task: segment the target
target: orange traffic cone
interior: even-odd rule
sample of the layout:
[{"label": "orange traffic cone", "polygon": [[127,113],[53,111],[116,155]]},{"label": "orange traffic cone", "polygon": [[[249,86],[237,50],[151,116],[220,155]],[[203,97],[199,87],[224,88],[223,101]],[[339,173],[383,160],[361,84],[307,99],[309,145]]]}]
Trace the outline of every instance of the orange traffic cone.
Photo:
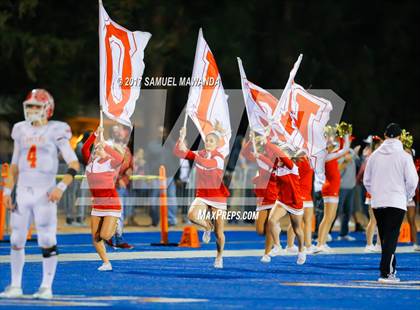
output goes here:
[{"label": "orange traffic cone", "polygon": [[407,243],[411,242],[410,225],[406,222],[404,222],[401,227],[398,242],[403,243]]},{"label": "orange traffic cone", "polygon": [[27,238],[27,240],[31,240],[32,238],[32,228],[33,230],[32,226],[33,225],[31,225],[28,231]]},{"label": "orange traffic cone", "polygon": [[193,226],[186,226],[188,227],[184,227],[184,228],[179,247],[184,247],[199,248],[200,246],[197,229]]}]

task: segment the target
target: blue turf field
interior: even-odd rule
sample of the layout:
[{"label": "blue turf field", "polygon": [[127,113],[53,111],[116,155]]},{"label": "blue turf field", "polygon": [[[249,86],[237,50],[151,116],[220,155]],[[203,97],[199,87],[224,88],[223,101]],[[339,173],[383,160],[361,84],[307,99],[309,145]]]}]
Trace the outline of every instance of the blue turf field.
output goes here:
[{"label": "blue turf field", "polygon": [[[45,305],[66,308],[77,307],[102,308],[109,306],[128,308],[180,309],[197,308],[272,308],[287,309],[293,308],[316,309],[332,308],[385,309],[419,309],[420,301],[420,254],[410,253],[398,254],[398,274],[404,282],[398,285],[383,286],[376,283],[380,254],[356,254],[310,255],[305,266],[296,266],[294,256],[275,257],[269,265],[261,264],[258,256],[247,256],[245,250],[263,249],[263,238],[259,237],[253,232],[228,232],[226,250],[243,250],[244,255],[237,257],[225,257],[223,270],[212,269],[213,257],[113,260],[114,272],[103,273],[96,271],[100,261],[77,261],[77,253],[93,253],[89,235],[59,235],[60,250],[62,254],[76,254],[76,261],[60,261],[54,287],[55,299],[47,304],[27,298],[22,300],[0,301],[0,307],[22,306],[26,308]],[[125,235],[127,239],[137,247],[132,251],[146,252],[159,251],[191,251],[191,249],[181,249],[170,247],[151,247],[148,243],[159,241],[158,233],[134,233]],[[23,287],[25,295],[32,293],[40,283],[41,273],[41,265],[38,261],[25,264]],[[8,263],[0,263],[0,287],[8,285],[10,274]],[[331,242],[331,247],[358,247],[364,245],[362,234],[356,235],[359,241],[351,242]],[[35,243],[29,241],[27,253],[31,254],[40,253]],[[0,258],[9,253],[8,243],[0,243]],[[190,253],[194,253],[215,248],[215,244],[211,243]],[[171,241],[180,241],[180,232],[172,232],[170,236]],[[120,251],[121,256],[131,251]]]}]

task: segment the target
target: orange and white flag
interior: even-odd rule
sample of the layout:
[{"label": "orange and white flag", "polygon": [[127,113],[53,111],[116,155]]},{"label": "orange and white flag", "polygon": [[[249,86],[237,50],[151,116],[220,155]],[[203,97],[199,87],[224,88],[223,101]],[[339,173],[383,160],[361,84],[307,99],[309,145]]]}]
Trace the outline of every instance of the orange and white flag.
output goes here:
[{"label": "orange and white flag", "polygon": [[275,111],[279,100],[270,93],[262,88],[251,82],[247,79],[240,57],[237,58],[241,79],[242,91],[246,109],[250,128],[253,131],[261,135],[266,135],[266,127],[270,126],[270,121],[273,117]]},{"label": "orange and white flag", "polygon": [[285,88],[280,99],[274,116],[275,122],[273,129],[278,135],[282,134],[286,136],[289,143],[305,151],[311,160],[311,164],[319,178],[323,178],[326,144],[326,139],[324,135],[324,129],[329,119],[330,113],[332,110],[332,106],[331,102],[323,98],[318,97],[309,93],[301,86],[294,82],[294,78],[296,74],[303,56],[300,55],[291,72]]},{"label": "orange and white flag", "polygon": [[225,156],[229,155],[229,143],[231,136],[231,129],[229,111],[227,99],[229,98],[225,93],[218,68],[213,54],[203,36],[201,28],[198,37],[193,70],[187,104],[187,115],[191,118],[198,129],[203,140],[211,132],[218,131],[222,138],[218,148],[219,152]]},{"label": "orange and white flag", "polygon": [[100,105],[102,110],[106,116],[118,122],[131,127],[130,117],[134,113],[136,102],[140,94],[140,89],[142,77],[145,66],[143,61],[144,55],[144,50],[151,36],[149,32],[130,31],[114,22],[109,16],[102,5],[102,1],[99,1],[99,43],[100,65]]}]

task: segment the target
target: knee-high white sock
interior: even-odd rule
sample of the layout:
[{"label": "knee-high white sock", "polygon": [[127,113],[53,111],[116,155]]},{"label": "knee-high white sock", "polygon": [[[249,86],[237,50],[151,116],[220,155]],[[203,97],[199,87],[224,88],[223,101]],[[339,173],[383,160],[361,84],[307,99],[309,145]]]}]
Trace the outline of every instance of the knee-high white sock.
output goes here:
[{"label": "knee-high white sock", "polygon": [[52,283],[53,282],[56,270],[58,257],[56,256],[58,255],[54,255],[46,258],[44,256],[42,261],[43,267],[43,274],[41,286],[42,287],[52,288]]},{"label": "knee-high white sock", "polygon": [[11,254],[10,252],[11,260],[11,286],[16,287],[21,287],[23,268],[25,261],[25,250],[23,249],[17,250],[11,249]]}]

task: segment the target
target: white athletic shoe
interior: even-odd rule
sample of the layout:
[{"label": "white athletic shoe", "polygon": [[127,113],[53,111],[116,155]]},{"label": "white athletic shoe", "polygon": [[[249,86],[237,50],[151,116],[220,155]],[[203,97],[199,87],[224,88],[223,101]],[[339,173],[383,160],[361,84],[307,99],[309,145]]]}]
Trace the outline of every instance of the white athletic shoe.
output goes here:
[{"label": "white athletic shoe", "polygon": [[260,261],[263,263],[269,263],[271,262],[271,258],[270,255],[264,254],[261,259]]},{"label": "white athletic shoe", "polygon": [[413,250],[416,251],[420,251],[420,245],[416,244],[413,245]]},{"label": "white athletic shoe", "polygon": [[33,298],[38,299],[52,299],[53,297],[52,289],[50,288],[44,287],[40,287],[38,291],[32,295]]},{"label": "white athletic shoe", "polygon": [[293,247],[286,247],[285,251],[288,253],[294,254],[298,253],[298,247],[295,245],[291,246]]},{"label": "white athletic shoe", "polygon": [[208,244],[210,242],[211,238],[211,232],[209,229],[208,231],[204,231],[202,237],[202,242],[206,244]]},{"label": "white athletic shoe", "polygon": [[284,254],[283,253],[283,249],[279,246],[275,245],[272,249],[269,254],[269,256],[274,257],[280,255]]},{"label": "white athletic shoe", "polygon": [[372,244],[370,245],[366,245],[364,251],[366,253],[374,253],[376,252],[375,247],[376,246]]},{"label": "white athletic shoe", "polygon": [[397,275],[393,274],[389,274],[388,277],[385,278],[381,277],[378,279],[378,282],[383,283],[391,284],[395,284],[400,282],[400,279],[395,276]]},{"label": "white athletic shoe", "polygon": [[327,238],[327,242],[329,242],[333,241],[333,239],[330,233],[329,235],[328,233]]},{"label": "white athletic shoe", "polygon": [[333,253],[332,247],[331,249],[327,244],[324,245],[319,245],[318,247],[318,245],[314,247],[313,253],[315,254],[322,253]]},{"label": "white athletic shoe", "polygon": [[306,253],[304,252],[299,252],[298,255],[297,262],[295,262],[299,265],[303,265],[306,261]]},{"label": "white athletic shoe", "polygon": [[223,258],[217,259],[219,258],[216,258],[214,264],[214,268],[219,269],[223,269]]},{"label": "white athletic shoe", "polygon": [[375,246],[375,252],[377,253],[381,253],[382,252],[382,248],[380,243],[379,245],[378,242]]},{"label": "white athletic shoe", "polygon": [[23,293],[21,287],[19,287],[7,286],[4,291],[0,293],[0,298],[19,298],[23,296]]},{"label": "white athletic shoe", "polygon": [[104,263],[96,270],[101,271],[112,271],[112,267],[111,263]]},{"label": "white athletic shoe", "polygon": [[305,247],[304,250],[306,254],[313,254],[316,247],[313,245],[309,246],[311,247]]},{"label": "white athletic shoe", "polygon": [[334,249],[332,248],[327,244],[324,245],[325,250],[329,253],[334,253]]},{"label": "white athletic shoe", "polygon": [[343,241],[354,241],[357,239],[349,235],[344,235],[346,236],[340,236],[336,239],[338,240],[341,241],[345,240]]}]

